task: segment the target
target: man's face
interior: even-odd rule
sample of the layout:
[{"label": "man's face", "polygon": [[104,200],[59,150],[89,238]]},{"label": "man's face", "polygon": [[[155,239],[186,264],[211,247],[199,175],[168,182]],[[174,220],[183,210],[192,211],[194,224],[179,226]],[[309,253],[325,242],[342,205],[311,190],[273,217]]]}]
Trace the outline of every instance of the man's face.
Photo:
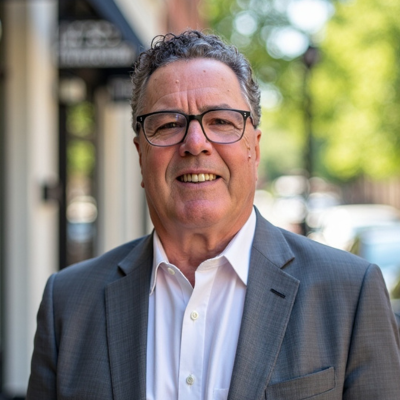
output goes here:
[{"label": "man's face", "polygon": [[[220,229],[224,234],[235,233],[242,226],[251,213],[257,177],[257,167],[259,163],[259,142],[261,133],[252,126],[251,119],[247,119],[244,136],[240,141],[230,144],[216,144],[208,142],[202,131],[198,121],[191,121],[185,139],[182,143],[169,147],[154,147],[147,142],[142,131],[134,141],[139,154],[142,177],[142,185],[145,189],[151,218],[156,230],[168,232],[173,228],[188,229],[194,232],[206,232],[209,228]],[[188,61],[177,61],[157,69],[150,78],[143,99],[143,114],[159,111],[174,111],[189,114],[199,114],[211,109],[228,108],[250,111],[249,107],[242,94],[238,79],[231,69],[219,61],[207,59],[195,59]],[[184,181],[183,177],[188,174],[209,176],[209,180],[197,183]]]}]

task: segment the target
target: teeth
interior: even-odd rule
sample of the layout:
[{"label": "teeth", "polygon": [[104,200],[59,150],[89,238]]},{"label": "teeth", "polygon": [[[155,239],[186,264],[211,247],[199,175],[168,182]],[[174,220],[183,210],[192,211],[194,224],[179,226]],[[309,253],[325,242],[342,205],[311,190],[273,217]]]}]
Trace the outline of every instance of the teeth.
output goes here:
[{"label": "teeth", "polygon": [[180,177],[180,181],[185,182],[193,182],[195,183],[209,181],[215,180],[217,176],[214,174],[206,174],[200,173],[202,174],[184,174],[184,175]]}]

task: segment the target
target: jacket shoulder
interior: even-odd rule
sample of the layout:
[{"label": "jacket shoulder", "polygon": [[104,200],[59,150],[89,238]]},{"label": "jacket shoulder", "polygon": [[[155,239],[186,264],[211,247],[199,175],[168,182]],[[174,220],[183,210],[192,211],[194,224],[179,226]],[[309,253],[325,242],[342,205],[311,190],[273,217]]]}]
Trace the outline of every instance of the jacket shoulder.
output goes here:
[{"label": "jacket shoulder", "polygon": [[301,281],[301,290],[323,292],[328,298],[330,294],[336,299],[339,292],[349,301],[349,296],[356,300],[366,282],[372,280],[379,289],[385,291],[385,286],[382,274],[380,268],[364,259],[345,251],[330,247],[307,238],[288,232],[282,232],[286,240],[294,255],[294,259],[284,268],[284,271]]},{"label": "jacket shoulder", "polygon": [[349,252],[331,247],[300,235],[280,229],[282,234],[299,261],[321,265],[335,265],[342,266],[346,268],[351,265],[354,268],[360,269],[364,271],[367,269],[370,263],[364,259]]},{"label": "jacket shoulder", "polygon": [[[68,286],[71,284],[81,285],[85,283],[94,286],[97,284],[105,285],[125,275],[124,271],[121,270],[120,266],[126,260],[133,257],[137,252],[143,251],[143,247],[151,240],[151,234],[124,244],[113,249],[97,257],[74,264],[54,274],[55,283],[62,286]],[[146,246],[145,250],[149,250]]]}]

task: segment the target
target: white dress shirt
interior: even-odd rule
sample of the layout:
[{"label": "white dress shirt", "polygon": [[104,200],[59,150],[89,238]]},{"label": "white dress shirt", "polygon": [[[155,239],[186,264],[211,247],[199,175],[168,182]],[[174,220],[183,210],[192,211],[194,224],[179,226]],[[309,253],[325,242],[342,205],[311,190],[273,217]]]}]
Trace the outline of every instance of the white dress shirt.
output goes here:
[{"label": "white dress shirt", "polygon": [[154,233],[154,258],[150,290],[147,353],[147,376],[146,386],[147,400],[227,400],[236,351],[245,297],[251,250],[255,230],[256,218],[253,208],[251,216],[221,254],[200,264],[195,273],[195,284],[194,288],[178,268],[169,262],[158,236]]}]

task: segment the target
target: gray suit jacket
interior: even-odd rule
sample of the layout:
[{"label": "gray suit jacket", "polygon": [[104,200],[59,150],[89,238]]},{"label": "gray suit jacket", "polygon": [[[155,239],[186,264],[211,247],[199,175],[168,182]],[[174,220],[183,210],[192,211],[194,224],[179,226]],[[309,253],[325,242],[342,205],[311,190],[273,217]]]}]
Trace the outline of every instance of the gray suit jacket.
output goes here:
[{"label": "gray suit jacket", "polygon": [[[274,227],[257,214],[257,225],[252,251],[247,291],[239,340],[228,400],[286,399],[291,400],[312,399],[400,400],[400,353],[399,334],[381,273],[377,267],[344,252],[328,248],[302,237]],[[152,263],[152,236],[147,236],[113,250],[102,256],[65,269],[49,278],[38,315],[38,323],[27,400],[67,399],[120,400],[146,400],[146,350],[149,286]]]}]

